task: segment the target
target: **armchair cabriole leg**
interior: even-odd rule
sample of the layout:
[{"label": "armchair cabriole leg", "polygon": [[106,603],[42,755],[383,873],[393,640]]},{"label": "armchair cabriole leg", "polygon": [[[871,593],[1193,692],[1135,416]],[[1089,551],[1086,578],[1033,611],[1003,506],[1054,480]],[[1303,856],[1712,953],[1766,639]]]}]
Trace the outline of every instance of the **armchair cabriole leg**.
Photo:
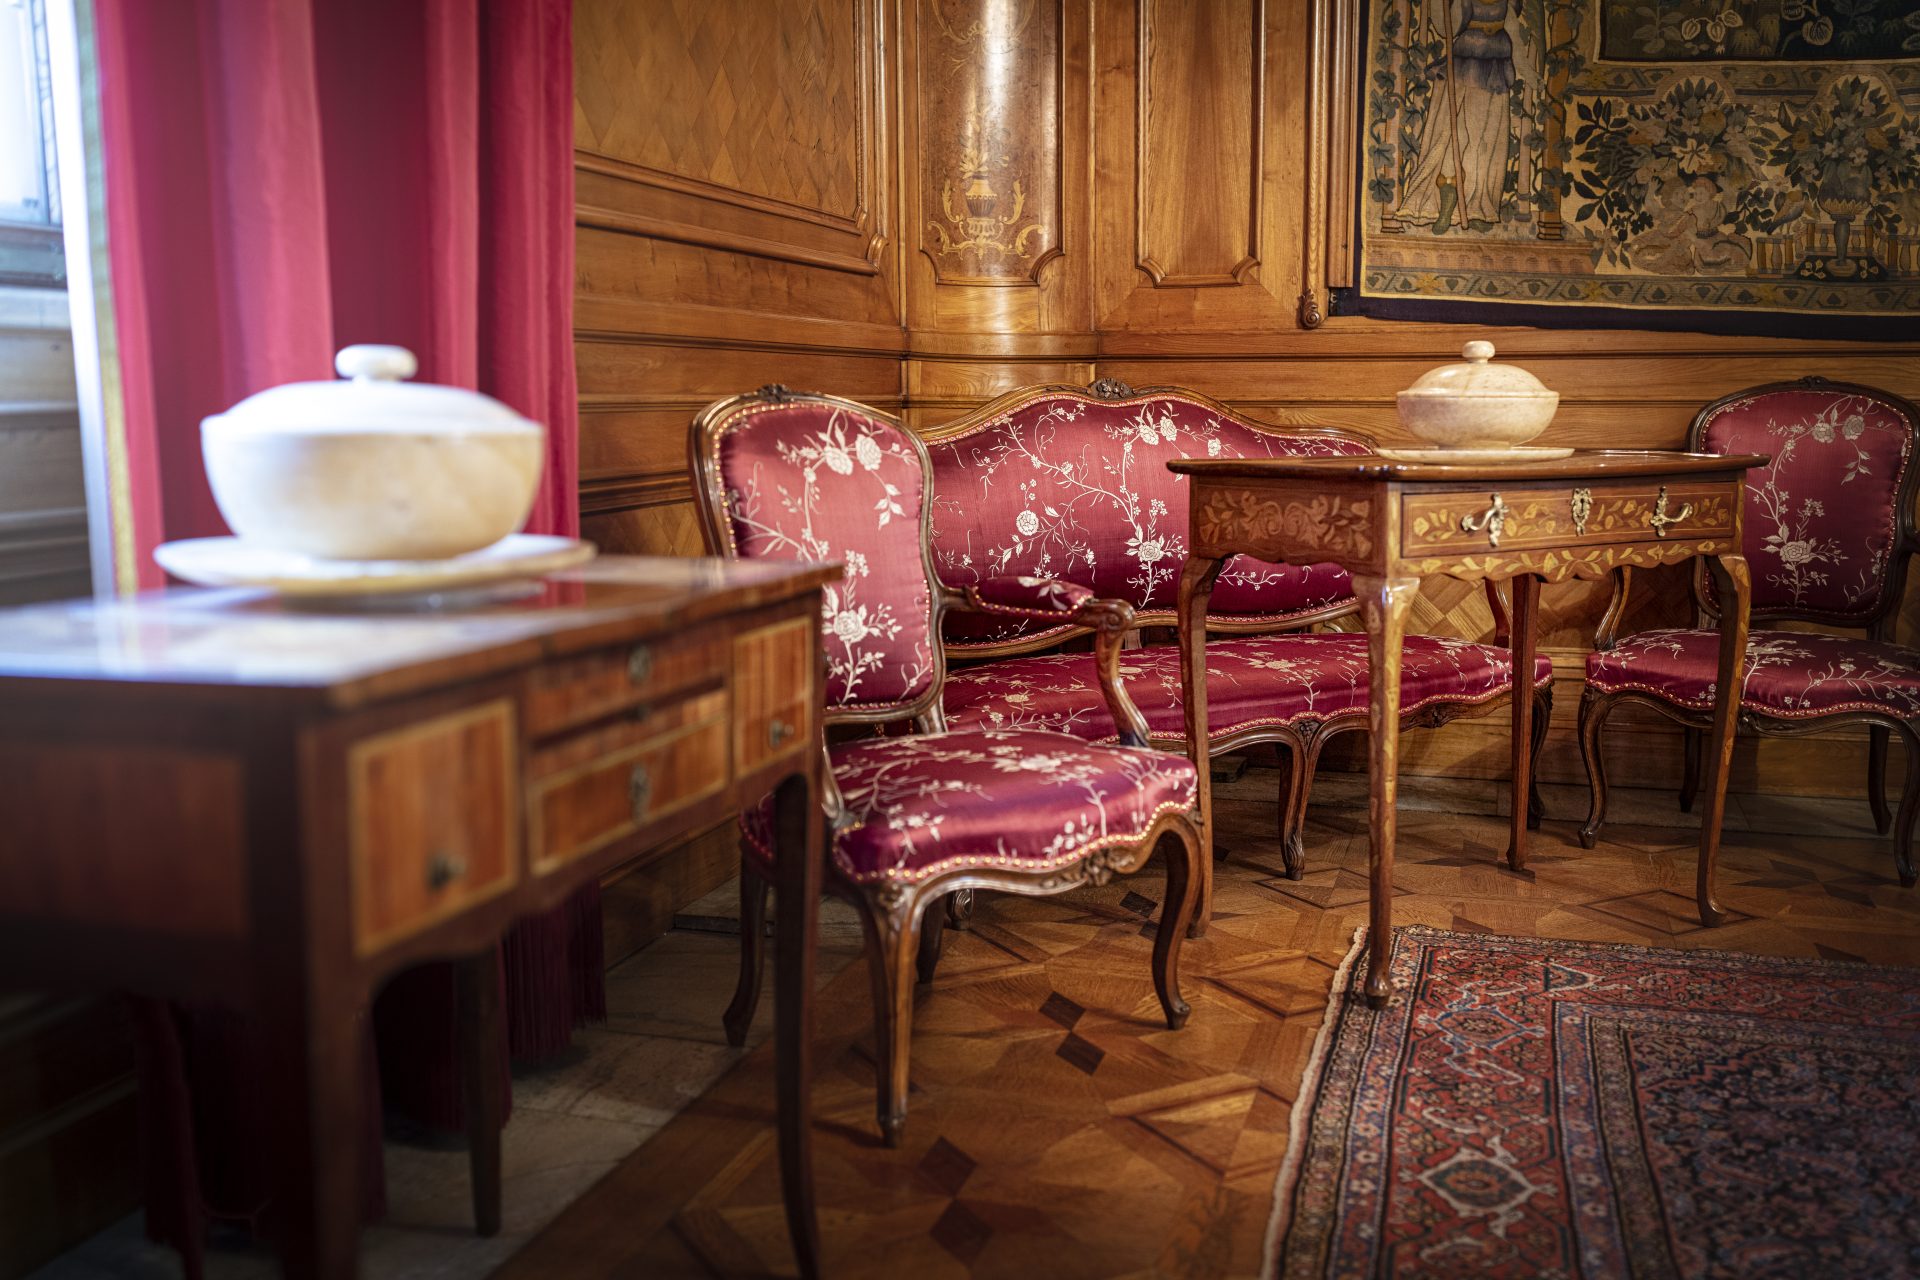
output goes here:
[{"label": "armchair cabriole leg", "polygon": [[1583,696],[1579,717],[1579,737],[1582,760],[1589,779],[1591,794],[1590,814],[1579,832],[1580,845],[1586,849],[1594,849],[1606,811],[1608,795],[1601,734],[1612,705],[1611,699],[1589,688]]},{"label": "armchair cabriole leg", "polygon": [[1553,689],[1550,684],[1537,690],[1534,696],[1536,700],[1531,723],[1532,740],[1531,745],[1532,768],[1528,788],[1528,830],[1538,831],[1545,816],[1545,806],[1539,790],[1539,760],[1547,737],[1553,704]]},{"label": "armchair cabriole leg", "polygon": [[769,885],[749,856],[743,853],[740,876],[740,924],[741,930],[740,967],[735,993],[722,1019],[728,1042],[735,1048],[743,1046],[757,1009],[764,971],[765,927]]},{"label": "armchair cabriole leg", "polygon": [[917,975],[921,916],[918,902],[908,899],[887,906],[868,893],[859,901],[875,1009],[876,1121],[886,1146],[899,1147],[904,1139],[909,1081],[909,1061],[915,981]]},{"label": "armchair cabriole leg", "polygon": [[1920,818],[1920,722],[1908,722],[1901,727],[1901,734],[1905,757],[1905,779],[1895,826],[1895,848],[1896,868],[1901,884],[1910,888],[1914,886],[1920,869],[1916,867],[1913,850],[1915,824]]},{"label": "armchair cabriole leg", "polygon": [[1683,771],[1679,797],[1679,806],[1682,812],[1690,813],[1699,788],[1701,759],[1704,743],[1704,735],[1698,730],[1689,728],[1683,730]]},{"label": "armchair cabriole leg", "polygon": [[1169,1029],[1178,1030],[1186,1024],[1191,1008],[1179,993],[1179,954],[1199,898],[1199,871],[1212,859],[1192,830],[1183,824],[1167,830],[1158,840],[1158,850],[1166,864],[1167,888],[1161,923],[1154,936],[1153,980]]},{"label": "armchair cabriole leg", "polygon": [[1279,810],[1279,835],[1286,878],[1298,881],[1304,876],[1304,825],[1319,755],[1326,736],[1316,725],[1308,725],[1288,744],[1289,768],[1282,774]]},{"label": "armchair cabriole leg", "polygon": [[955,930],[964,931],[968,929],[973,915],[975,903],[975,891],[971,889],[962,889],[946,895],[946,912],[948,926]]},{"label": "armchair cabriole leg", "polygon": [[1885,725],[1873,725],[1869,732],[1868,794],[1877,832],[1884,836],[1892,829],[1893,816],[1888,806],[1885,781],[1890,731]]},{"label": "armchair cabriole leg", "polygon": [[923,916],[920,927],[916,958],[916,971],[918,983],[927,986],[933,982],[943,950],[946,921],[945,912],[929,909]]}]

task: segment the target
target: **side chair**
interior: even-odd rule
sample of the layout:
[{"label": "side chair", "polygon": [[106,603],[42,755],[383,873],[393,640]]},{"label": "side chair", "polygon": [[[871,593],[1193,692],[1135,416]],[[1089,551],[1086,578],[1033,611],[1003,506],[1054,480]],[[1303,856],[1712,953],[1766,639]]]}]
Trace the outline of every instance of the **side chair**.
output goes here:
[{"label": "side chair", "polygon": [[[939,639],[944,614],[971,605],[935,574],[930,545],[931,471],[926,449],[896,418],[849,400],[769,386],[710,405],[691,424],[690,461],[704,538],[715,556],[843,562],[844,578],[824,593],[826,783],[821,818],[828,828],[828,888],[854,905],[862,923],[876,1009],[879,1128],[890,1146],[904,1136],[914,984],[933,976],[948,897],[980,888],[1025,895],[1054,895],[1141,869],[1157,849],[1166,862],[1167,888],[1151,957],[1154,986],[1168,1027],[1178,1029],[1190,1013],[1179,992],[1178,959],[1199,896],[1201,845],[1194,818],[1197,773],[1185,755],[1145,748],[1144,726],[1115,681],[1107,699],[1131,744],[1103,745],[1040,729],[949,731],[942,705],[946,659]],[[742,953],[738,989],[724,1020],[732,1043],[743,1043],[759,994],[769,862],[771,809],[764,805],[742,815]],[[1133,619],[1129,605],[1082,597],[1074,615],[1106,637],[1113,656]],[[1024,588],[1015,583],[1000,608],[1018,608]],[[873,737],[882,725],[912,731]]]}]

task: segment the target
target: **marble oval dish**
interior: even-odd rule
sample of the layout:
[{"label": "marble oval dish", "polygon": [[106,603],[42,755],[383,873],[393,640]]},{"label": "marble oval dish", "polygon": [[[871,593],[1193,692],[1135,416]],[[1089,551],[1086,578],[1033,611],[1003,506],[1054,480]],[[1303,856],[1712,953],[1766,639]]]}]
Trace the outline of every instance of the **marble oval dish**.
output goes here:
[{"label": "marble oval dish", "polygon": [[346,381],[290,383],[260,392],[202,423],[202,452],[215,500],[232,531],[250,547],[293,553],[324,560],[421,562],[448,559],[491,546],[519,529],[531,509],[545,460],[545,430],[490,397],[461,388],[404,382],[418,369],[412,352],[393,346],[350,346],[339,352],[335,367]]},{"label": "marble oval dish", "polygon": [[1429,446],[1423,449],[1381,450],[1382,455],[1437,462],[1455,453],[1460,461],[1487,461],[1494,456],[1537,458],[1568,456],[1573,450],[1524,446],[1547,428],[1557,410],[1559,394],[1544,387],[1531,373],[1514,365],[1491,362],[1496,349],[1490,342],[1476,340],[1465,343],[1462,362],[1440,366],[1422,375],[1412,386],[1397,393],[1396,400],[1401,425]]}]

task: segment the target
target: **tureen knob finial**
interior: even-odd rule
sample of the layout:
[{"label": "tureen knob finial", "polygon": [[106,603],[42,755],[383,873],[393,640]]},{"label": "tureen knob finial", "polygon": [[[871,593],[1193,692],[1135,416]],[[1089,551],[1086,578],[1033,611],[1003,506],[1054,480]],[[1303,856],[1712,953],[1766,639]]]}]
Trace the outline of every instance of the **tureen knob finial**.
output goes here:
[{"label": "tureen knob finial", "polygon": [[1474,340],[1466,343],[1463,349],[1463,355],[1469,362],[1484,363],[1490,360],[1495,353],[1495,348],[1492,343],[1484,340]]},{"label": "tureen knob finial", "polygon": [[418,371],[418,360],[409,349],[397,345],[357,344],[342,348],[336,356],[335,369],[340,376],[358,381],[382,380],[395,381],[411,378]]}]

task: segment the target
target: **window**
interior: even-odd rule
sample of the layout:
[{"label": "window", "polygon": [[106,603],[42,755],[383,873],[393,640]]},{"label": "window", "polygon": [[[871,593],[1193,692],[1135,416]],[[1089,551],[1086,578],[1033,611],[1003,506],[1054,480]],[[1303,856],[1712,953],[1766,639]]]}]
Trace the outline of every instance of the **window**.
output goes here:
[{"label": "window", "polygon": [[45,0],[0,0],[0,222],[48,227],[60,224],[59,191],[54,157],[51,79],[47,45]]}]

